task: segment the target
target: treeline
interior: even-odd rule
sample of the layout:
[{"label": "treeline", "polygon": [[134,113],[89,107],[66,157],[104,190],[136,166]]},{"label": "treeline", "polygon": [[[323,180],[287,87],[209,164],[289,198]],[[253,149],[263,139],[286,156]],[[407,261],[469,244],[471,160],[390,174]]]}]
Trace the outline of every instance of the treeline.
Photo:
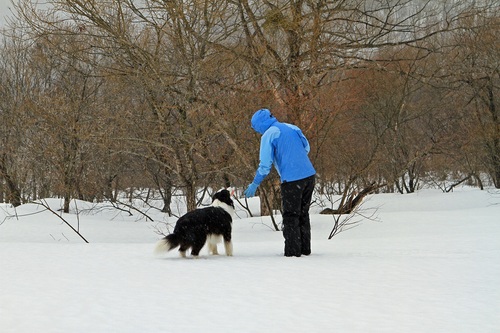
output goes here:
[{"label": "treeline", "polygon": [[[196,207],[199,190],[229,186],[242,187],[252,180],[258,161],[259,138],[250,127],[250,116],[260,107],[268,107],[281,120],[301,126],[312,146],[311,157],[318,172],[319,190],[327,194],[349,194],[370,186],[381,191],[413,192],[425,181],[440,185],[450,179],[482,186],[485,182],[500,189],[500,113],[498,105],[500,77],[500,6],[497,1],[348,1],[141,0],[50,0],[39,9],[29,0],[16,1],[14,15],[2,32],[0,56],[0,201],[16,205],[42,197],[64,197],[67,209],[71,199],[116,201],[118,194],[140,188],[153,189],[163,197],[167,214],[173,191],[180,190],[186,195],[189,210]],[[272,199],[277,177],[272,175],[262,187],[263,203]]]}]

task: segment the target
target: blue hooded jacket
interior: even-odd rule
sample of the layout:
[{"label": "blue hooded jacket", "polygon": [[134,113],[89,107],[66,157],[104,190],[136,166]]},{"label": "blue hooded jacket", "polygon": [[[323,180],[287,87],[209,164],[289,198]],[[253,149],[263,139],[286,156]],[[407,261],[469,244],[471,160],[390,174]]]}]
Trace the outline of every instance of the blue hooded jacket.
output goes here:
[{"label": "blue hooded jacket", "polygon": [[273,164],[281,178],[281,182],[291,182],[313,176],[316,172],[308,156],[310,150],[310,146],[306,138],[298,127],[294,125],[279,122],[271,113],[268,109],[259,109],[253,116],[251,122],[253,129],[262,135],[260,147],[260,163],[253,181],[256,185],[260,185],[262,181],[269,173]]}]

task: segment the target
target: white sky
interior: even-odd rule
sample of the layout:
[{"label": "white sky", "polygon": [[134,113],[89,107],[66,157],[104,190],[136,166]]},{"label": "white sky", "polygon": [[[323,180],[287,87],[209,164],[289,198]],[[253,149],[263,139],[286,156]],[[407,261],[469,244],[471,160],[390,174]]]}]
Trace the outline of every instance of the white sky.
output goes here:
[{"label": "white sky", "polygon": [[10,0],[0,0],[0,25],[1,27],[4,23],[5,25],[5,16],[7,16],[11,14],[9,8],[12,8],[12,4]]}]

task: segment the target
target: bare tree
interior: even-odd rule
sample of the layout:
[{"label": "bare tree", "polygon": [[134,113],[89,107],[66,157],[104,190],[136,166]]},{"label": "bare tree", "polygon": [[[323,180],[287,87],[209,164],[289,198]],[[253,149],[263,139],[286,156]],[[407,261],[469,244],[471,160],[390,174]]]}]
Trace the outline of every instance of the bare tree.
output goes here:
[{"label": "bare tree", "polygon": [[500,188],[500,114],[499,107],[500,85],[500,68],[499,64],[500,54],[500,39],[498,32],[500,25],[500,14],[498,10],[485,16],[478,13],[466,21],[470,27],[456,34],[456,46],[454,52],[455,57],[451,65],[451,75],[460,88],[455,91],[465,93],[468,99],[465,107],[470,113],[471,124],[477,129],[472,131],[476,139],[479,139],[482,147],[479,151],[484,153],[483,163],[496,188]]},{"label": "bare tree", "polygon": [[[199,183],[204,181],[206,172],[210,172],[210,162],[206,158],[210,155],[206,150],[211,133],[199,129],[209,127],[208,115],[198,111],[206,109],[202,98],[198,95],[200,78],[207,67],[205,63],[209,53],[206,43],[201,43],[185,32],[189,29],[200,32],[212,24],[200,7],[173,7],[166,3],[147,1],[141,9],[131,1],[112,1],[93,4],[83,1],[51,1],[52,7],[43,15],[38,12],[26,1],[20,1],[19,12],[39,35],[49,34],[63,36],[72,35],[87,36],[91,43],[83,44],[82,50],[92,53],[97,53],[107,60],[96,63],[104,73],[124,77],[134,88],[137,101],[150,112],[140,125],[149,126],[143,133],[135,131],[138,135],[121,137],[120,140],[127,140],[133,149],[130,153],[142,156],[159,164],[166,173],[166,178],[174,180],[185,192],[189,209],[196,208],[196,194]],[[175,13],[180,9],[184,14],[180,16]],[[184,11],[189,11],[192,15],[188,15]]]},{"label": "bare tree", "polygon": [[24,154],[23,149],[24,137],[24,133],[30,120],[25,117],[23,106],[25,101],[25,90],[30,87],[30,70],[29,65],[26,61],[28,51],[27,46],[20,37],[17,35],[18,31],[12,31],[15,37],[9,38],[1,34],[0,60],[0,99],[0,191],[3,192],[3,184],[5,184],[6,198],[13,206],[19,206],[22,202],[22,191],[26,185],[23,181],[24,177],[28,171],[30,166],[23,163]]}]

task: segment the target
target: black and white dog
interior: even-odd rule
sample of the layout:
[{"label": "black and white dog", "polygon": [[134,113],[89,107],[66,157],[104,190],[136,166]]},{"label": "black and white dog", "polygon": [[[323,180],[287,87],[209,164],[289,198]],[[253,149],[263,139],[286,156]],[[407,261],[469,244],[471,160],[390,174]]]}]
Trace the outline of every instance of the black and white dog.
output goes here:
[{"label": "black and white dog", "polygon": [[230,195],[229,191],[224,189],[214,194],[211,206],[194,210],[180,217],[175,225],[173,233],[160,240],[157,244],[155,251],[157,253],[166,252],[178,247],[182,257],[186,257],[186,251],[191,247],[191,255],[197,257],[205,244],[208,243],[209,254],[218,255],[217,245],[222,239],[224,240],[225,252],[227,256],[232,256],[233,248],[231,239],[232,225],[232,216],[234,213],[234,205]]}]

